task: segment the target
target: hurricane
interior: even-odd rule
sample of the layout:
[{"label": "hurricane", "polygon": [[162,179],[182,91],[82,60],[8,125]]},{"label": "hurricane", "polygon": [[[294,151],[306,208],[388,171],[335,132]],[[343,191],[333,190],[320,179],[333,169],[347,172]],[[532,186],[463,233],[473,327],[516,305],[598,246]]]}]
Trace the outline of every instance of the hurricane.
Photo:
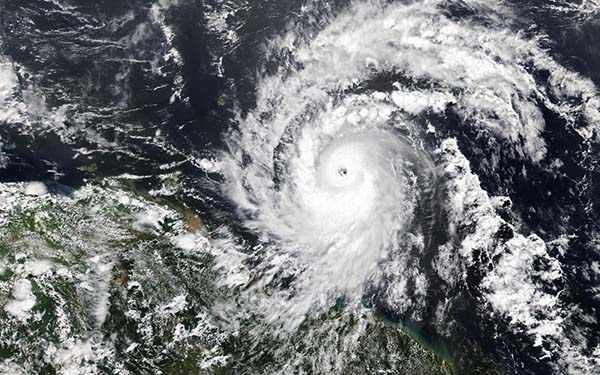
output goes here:
[{"label": "hurricane", "polygon": [[[479,153],[493,169],[506,158],[538,165],[549,155],[544,135],[547,112],[551,112],[583,138],[597,142],[600,117],[598,94],[593,82],[561,66],[543,49],[538,38],[511,31],[507,26],[522,22],[505,3],[481,1],[415,1],[402,2],[354,1],[326,18],[309,5],[303,8],[303,20],[266,44],[264,54],[277,63],[277,67],[257,77],[256,107],[241,113],[226,138],[227,151],[220,155],[224,180],[222,191],[233,203],[244,227],[256,236],[260,250],[253,265],[252,294],[264,288],[275,289],[262,307],[261,313],[293,330],[312,314],[328,310],[339,301],[358,309],[369,301],[390,314],[419,321],[433,314],[441,323],[437,329],[448,332],[454,296],[476,272],[485,288],[478,301],[491,308],[488,317],[503,316],[526,332],[548,356],[557,357],[557,367],[586,372],[598,364],[584,354],[588,349],[562,336],[569,325],[566,312],[545,310],[550,304],[557,308],[559,302],[544,290],[562,277],[561,268],[537,237],[518,235],[507,241],[497,240],[503,230],[514,231],[495,211],[502,197],[492,199],[481,189],[455,138],[436,139],[437,133],[467,132],[485,143]],[[514,269],[544,262],[538,277],[510,280],[501,262],[517,262]],[[470,224],[479,227],[467,235]],[[537,250],[515,250],[518,246]],[[460,10],[466,17],[454,16]],[[561,353],[552,351],[562,345]]]},{"label": "hurricane", "polygon": [[314,302],[327,299],[326,291],[331,289],[356,296],[369,277],[375,273],[377,265],[400,247],[399,238],[413,227],[415,209],[423,180],[432,172],[430,162],[420,158],[398,134],[379,129],[374,124],[359,124],[363,121],[377,122],[377,112],[349,127],[339,110],[336,118],[322,120],[331,122],[327,129],[302,129],[296,144],[279,143],[278,147],[288,154],[277,157],[278,182],[274,182],[273,170],[267,172],[262,168],[228,168],[242,179],[235,179],[230,193],[246,214],[249,225],[275,246],[284,246],[285,255],[289,255],[298,261],[303,275],[299,287],[306,293],[313,294]]},{"label": "hurricane", "polygon": [[596,0],[201,0],[141,0],[137,1],[15,0],[0,5],[0,373],[25,374],[38,373],[112,375],[177,374],[457,374],[600,374],[600,52],[600,3]]}]

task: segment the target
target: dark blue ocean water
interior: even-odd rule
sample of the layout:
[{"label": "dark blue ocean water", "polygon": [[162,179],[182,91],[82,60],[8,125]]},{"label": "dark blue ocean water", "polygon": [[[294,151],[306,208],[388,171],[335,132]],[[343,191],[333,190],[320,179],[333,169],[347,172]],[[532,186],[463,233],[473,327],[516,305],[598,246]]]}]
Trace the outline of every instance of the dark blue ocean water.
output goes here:
[{"label": "dark blue ocean water", "polygon": [[[256,78],[274,71],[286,58],[286,52],[266,59],[263,46],[267,40],[285,31],[291,24],[306,24],[307,29],[320,27],[300,17],[303,2],[282,0],[226,3],[234,10],[224,21],[239,36],[236,42],[227,41],[223,33],[210,28],[206,13],[224,4],[216,1],[183,1],[165,11],[161,22],[172,30],[173,38],[169,45],[159,22],[149,22],[153,1],[123,0],[78,1],[2,0],[0,4],[0,52],[14,67],[20,83],[15,95],[29,104],[31,115],[19,121],[0,123],[0,138],[7,164],[0,170],[0,182],[38,180],[73,188],[92,178],[124,174],[153,175],[166,171],[159,166],[173,163],[169,170],[183,172],[185,192],[175,198],[199,213],[211,228],[226,223],[236,228],[234,209],[213,187],[219,176],[209,176],[193,162],[221,150],[223,134],[236,125],[234,118],[237,109],[243,113],[254,106]],[[593,288],[600,276],[584,274],[582,266],[600,260],[600,253],[591,246],[600,228],[600,146],[586,141],[559,116],[539,102],[546,124],[543,136],[548,146],[548,157],[539,164],[513,158],[502,143],[488,146],[477,133],[457,123],[461,121],[450,106],[442,115],[433,115],[427,119],[436,126],[439,138],[454,137],[489,195],[508,195],[513,203],[512,212],[518,212],[524,234],[535,233],[549,240],[566,231],[575,235],[569,253],[558,255],[567,281],[558,286],[566,300],[593,315],[600,309],[600,302]],[[464,301],[462,310],[455,311],[456,335],[452,338],[444,337],[427,325],[434,312],[419,322],[403,321],[403,317],[382,308],[383,314],[412,328],[434,347],[444,347],[455,360],[461,373],[479,373],[476,367],[481,358],[491,358],[508,374],[545,374],[548,368],[523,337],[495,321],[487,321],[478,314],[477,290],[482,274],[469,274],[470,289],[456,291],[456,297]],[[547,35],[542,43],[556,61],[600,84],[600,19],[579,17],[576,12],[558,13],[544,1],[514,2],[509,3],[521,19],[512,26],[526,36]],[[475,21],[479,16],[461,1],[448,1],[445,10],[450,17]],[[345,8],[346,2],[326,3],[319,1],[324,17]],[[54,124],[42,112],[65,107],[67,116]],[[381,76],[369,83],[380,89],[401,77]],[[563,163],[562,174],[551,173],[547,163],[559,158]],[[181,55],[180,61],[163,59],[172,47]],[[597,322],[580,321],[590,331],[600,332]],[[149,189],[158,182],[151,176],[140,183]],[[599,335],[588,338],[590,348],[598,344]],[[252,240],[254,235],[239,227],[240,235]],[[470,357],[469,349],[475,347],[480,349]],[[539,81],[549,78],[539,71]],[[429,139],[432,146],[439,140]]]}]

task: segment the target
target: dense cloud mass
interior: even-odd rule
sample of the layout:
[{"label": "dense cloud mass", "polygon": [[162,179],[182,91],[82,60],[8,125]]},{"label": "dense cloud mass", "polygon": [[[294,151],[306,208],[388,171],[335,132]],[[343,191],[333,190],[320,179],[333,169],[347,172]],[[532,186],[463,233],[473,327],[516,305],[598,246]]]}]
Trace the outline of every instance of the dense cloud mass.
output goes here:
[{"label": "dense cloud mass", "polygon": [[[522,374],[594,374],[600,372],[598,294],[600,282],[599,149],[600,136],[599,3],[595,0],[514,2],[485,0],[252,2],[164,0],[130,5],[81,6],[63,1],[32,1],[5,10],[0,37],[0,172],[5,171],[0,192],[2,234],[16,245],[0,243],[1,305],[10,324],[1,333],[15,332],[41,319],[45,293],[60,302],[53,312],[78,305],[80,327],[61,317],[60,345],[20,368],[13,357],[1,358],[0,371],[26,371],[48,363],[56,369],[102,373],[102,366],[123,374],[168,370],[172,362],[194,360],[193,371],[245,371],[249,373],[445,373],[449,361],[457,373]],[[77,207],[89,201],[94,210],[72,214],[80,218],[103,217],[89,243],[72,239],[94,230],[78,221],[46,213],[20,220],[20,213],[70,205]],[[41,235],[58,217],[73,230],[74,236]],[[62,296],[57,279],[71,284],[87,279],[81,286],[74,285],[77,304]],[[36,247],[17,234],[21,224],[37,240],[65,244]],[[413,352],[394,351],[404,334],[418,341]],[[123,321],[138,328],[121,332]]]},{"label": "dense cloud mass", "polygon": [[[443,138],[442,133],[468,133],[491,148],[481,155],[497,168],[496,157],[523,161],[532,168],[543,168],[549,147],[544,136],[548,111],[581,136],[582,142],[597,142],[600,119],[598,91],[591,80],[560,65],[539,43],[539,38],[527,38],[508,27],[518,18],[508,6],[479,1],[460,3],[478,17],[458,17],[448,12],[447,2],[430,1],[386,4],[375,2],[355,3],[326,22],[306,9],[306,17],[315,17],[321,28],[308,32],[301,27],[275,39],[268,48],[273,54],[286,53],[286,62],[277,73],[258,79],[257,106],[242,117],[228,144],[231,152],[222,171],[228,179],[226,190],[267,249],[263,265],[266,274],[279,275],[294,274],[294,288],[285,291],[285,304],[309,303],[298,312],[329,306],[341,293],[358,304],[369,286],[389,311],[421,320],[434,308],[442,331],[452,313],[452,297],[473,271],[478,274],[480,285],[472,285],[485,319],[501,320],[523,335],[540,351],[538,359],[549,359],[556,371],[591,373],[598,370],[592,333],[577,329],[575,319],[596,319],[562,302],[557,284],[565,283],[560,262],[548,253],[548,246],[536,233],[521,235],[518,228],[496,213],[495,203],[510,204],[510,198],[490,197],[482,188],[454,137]],[[443,116],[453,117],[457,128],[449,132]],[[572,330],[592,341],[571,338]],[[273,316],[289,317],[275,310]]]}]

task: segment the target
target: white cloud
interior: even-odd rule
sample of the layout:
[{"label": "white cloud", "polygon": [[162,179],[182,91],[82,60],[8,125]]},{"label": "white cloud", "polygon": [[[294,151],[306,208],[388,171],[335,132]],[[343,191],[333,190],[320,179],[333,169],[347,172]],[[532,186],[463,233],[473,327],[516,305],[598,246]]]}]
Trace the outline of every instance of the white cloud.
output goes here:
[{"label": "white cloud", "polygon": [[27,195],[31,195],[36,196],[43,195],[47,193],[47,189],[46,185],[42,182],[38,181],[34,181],[29,183],[28,183],[25,188],[25,194]]},{"label": "white cloud", "polygon": [[27,320],[30,316],[30,310],[36,305],[36,298],[32,291],[32,283],[27,279],[20,279],[13,285],[12,295],[13,299],[8,301],[4,307],[4,310],[11,316],[21,321]]}]

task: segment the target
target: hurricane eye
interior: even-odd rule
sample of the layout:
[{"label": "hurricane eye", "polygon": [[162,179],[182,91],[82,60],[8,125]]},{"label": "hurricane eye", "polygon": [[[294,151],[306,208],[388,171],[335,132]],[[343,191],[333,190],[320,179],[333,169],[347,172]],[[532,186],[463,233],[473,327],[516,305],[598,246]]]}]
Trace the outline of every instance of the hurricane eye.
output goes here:
[{"label": "hurricane eye", "polygon": [[338,174],[342,177],[344,178],[347,177],[348,173],[348,169],[343,167],[338,169]]}]

